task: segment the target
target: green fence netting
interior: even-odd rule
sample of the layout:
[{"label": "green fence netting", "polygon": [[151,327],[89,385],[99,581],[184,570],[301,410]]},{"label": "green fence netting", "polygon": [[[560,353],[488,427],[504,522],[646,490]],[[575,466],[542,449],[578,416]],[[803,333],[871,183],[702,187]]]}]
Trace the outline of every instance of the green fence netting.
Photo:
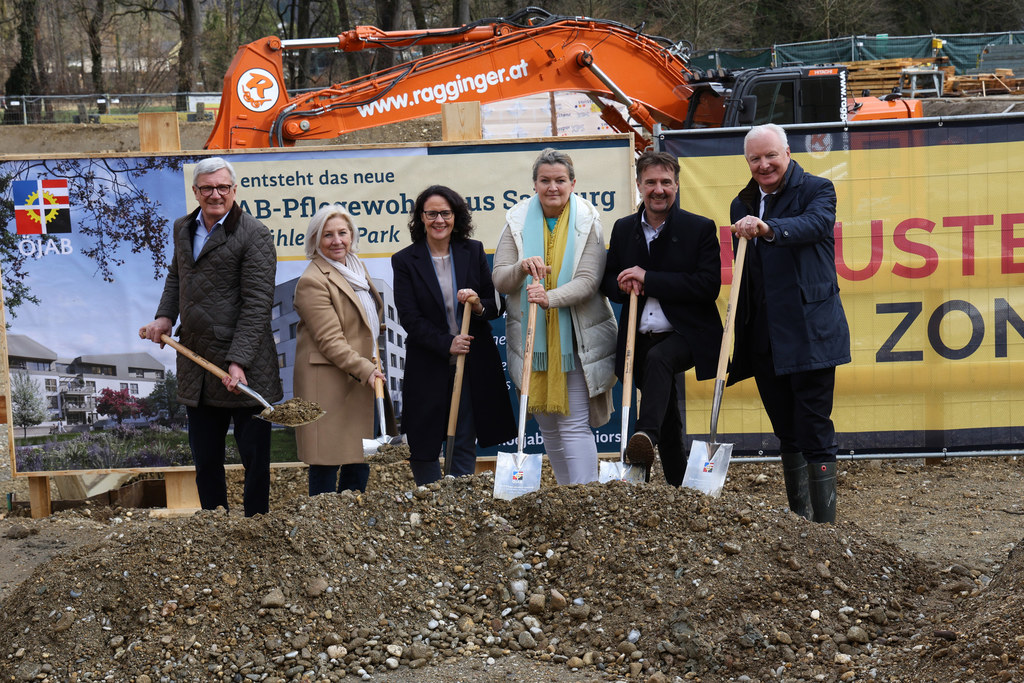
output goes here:
[{"label": "green fence netting", "polygon": [[[966,73],[979,67],[983,50],[990,45],[1024,44],[1024,30],[1010,32],[978,34],[942,34],[911,36],[892,36],[884,34],[869,36],[852,36],[821,41],[774,45],[770,48],[751,50],[718,50],[697,52],[691,58],[692,67],[701,69],[716,68],[736,69],[769,66],[802,65],[900,58],[946,57],[959,74]],[[942,47],[935,48],[935,38],[942,41]]]}]

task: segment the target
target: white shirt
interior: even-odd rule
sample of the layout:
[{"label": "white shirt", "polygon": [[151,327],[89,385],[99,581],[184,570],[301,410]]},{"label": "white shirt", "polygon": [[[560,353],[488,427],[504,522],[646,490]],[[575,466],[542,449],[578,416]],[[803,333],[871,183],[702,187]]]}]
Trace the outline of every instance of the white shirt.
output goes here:
[{"label": "white shirt", "polygon": [[193,259],[197,260],[202,250],[210,235],[217,227],[221,226],[227,216],[227,213],[209,229],[206,228],[201,210],[197,217],[197,226],[193,242]]},{"label": "white shirt", "polygon": [[[646,302],[638,328],[641,333],[656,333],[673,331],[673,327],[667,318],[657,298],[648,297]],[[665,225],[664,221],[656,227],[648,224],[645,210],[641,217],[641,224],[649,252],[651,243],[659,235]]]}]

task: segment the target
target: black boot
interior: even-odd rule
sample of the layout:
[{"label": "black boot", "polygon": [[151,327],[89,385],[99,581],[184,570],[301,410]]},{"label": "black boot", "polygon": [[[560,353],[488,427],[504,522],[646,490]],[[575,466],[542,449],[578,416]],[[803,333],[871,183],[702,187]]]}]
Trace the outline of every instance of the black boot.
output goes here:
[{"label": "black boot", "polygon": [[813,520],[818,523],[831,523],[835,521],[836,509],[836,462],[829,462],[807,463],[807,469],[809,484],[810,498],[813,509]]},{"label": "black boot", "polygon": [[807,465],[802,453],[782,453],[781,458],[783,467],[784,477],[789,507],[792,512],[809,520],[813,520],[809,489]]}]

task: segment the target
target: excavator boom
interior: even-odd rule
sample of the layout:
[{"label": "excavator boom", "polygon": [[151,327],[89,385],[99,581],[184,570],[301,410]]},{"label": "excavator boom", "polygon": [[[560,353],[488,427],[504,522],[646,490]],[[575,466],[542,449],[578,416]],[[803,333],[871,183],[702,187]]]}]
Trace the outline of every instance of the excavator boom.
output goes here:
[{"label": "excavator boom", "polygon": [[[224,92],[214,129],[206,144],[207,149],[244,148],[293,145],[297,140],[332,138],[347,132],[439,113],[443,103],[470,100],[485,103],[551,91],[577,91],[616,100],[625,105],[634,121],[650,131],[656,121],[668,127],[682,126],[686,111],[688,69],[679,53],[665,40],[648,36],[617,23],[583,18],[550,17],[537,25],[500,20],[454,29],[384,32],[372,27],[358,27],[334,38],[283,41],[275,37],[261,39],[239,48],[224,80]],[[330,46],[342,50],[407,47],[428,44],[453,44],[452,48],[317,91],[290,97],[284,86],[282,49]],[[628,97],[618,84],[628,84]]]},{"label": "excavator boom", "polygon": [[[717,70],[704,73],[687,68],[689,45],[646,34],[617,22],[580,17],[562,17],[531,6],[507,18],[481,20],[458,28],[387,32],[371,26],[360,26],[333,37],[284,41],[276,37],[264,38],[239,48],[229,68],[215,125],[206,145],[207,149],[287,147],[302,139],[330,139],[351,131],[437,114],[445,103],[463,101],[491,102],[556,91],[584,92],[601,107],[602,117],[614,130],[633,133],[638,126],[651,135],[657,123],[668,129],[746,125],[769,122],[784,124],[921,116],[920,101],[867,98],[851,100],[846,95],[846,70],[844,66],[765,67],[729,73]],[[329,48],[345,51],[372,49],[406,49],[426,45],[448,45],[446,49],[349,81],[291,97],[285,88],[282,55],[288,49]],[[623,104],[631,122],[618,113],[611,100]],[[639,134],[634,141],[639,151],[649,143]]]}]

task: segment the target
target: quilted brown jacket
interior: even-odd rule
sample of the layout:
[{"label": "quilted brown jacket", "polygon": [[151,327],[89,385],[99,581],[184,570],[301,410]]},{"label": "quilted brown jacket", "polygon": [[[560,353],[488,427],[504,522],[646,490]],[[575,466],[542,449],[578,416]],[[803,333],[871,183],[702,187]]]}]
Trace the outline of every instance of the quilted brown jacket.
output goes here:
[{"label": "quilted brown jacket", "polygon": [[[182,344],[225,370],[234,361],[244,369],[248,385],[270,402],[279,401],[283,395],[278,369],[277,352],[271,328],[271,311],[275,290],[276,254],[271,233],[266,226],[242,211],[236,203],[220,228],[211,234],[197,260],[192,257],[192,244],[199,208],[174,222],[174,253],[156,316],[165,316],[174,322],[181,317],[176,333]],[[246,394],[233,394],[225,389],[219,379],[180,354],[177,361],[178,402],[194,408],[200,404],[228,408],[260,405]]]}]

